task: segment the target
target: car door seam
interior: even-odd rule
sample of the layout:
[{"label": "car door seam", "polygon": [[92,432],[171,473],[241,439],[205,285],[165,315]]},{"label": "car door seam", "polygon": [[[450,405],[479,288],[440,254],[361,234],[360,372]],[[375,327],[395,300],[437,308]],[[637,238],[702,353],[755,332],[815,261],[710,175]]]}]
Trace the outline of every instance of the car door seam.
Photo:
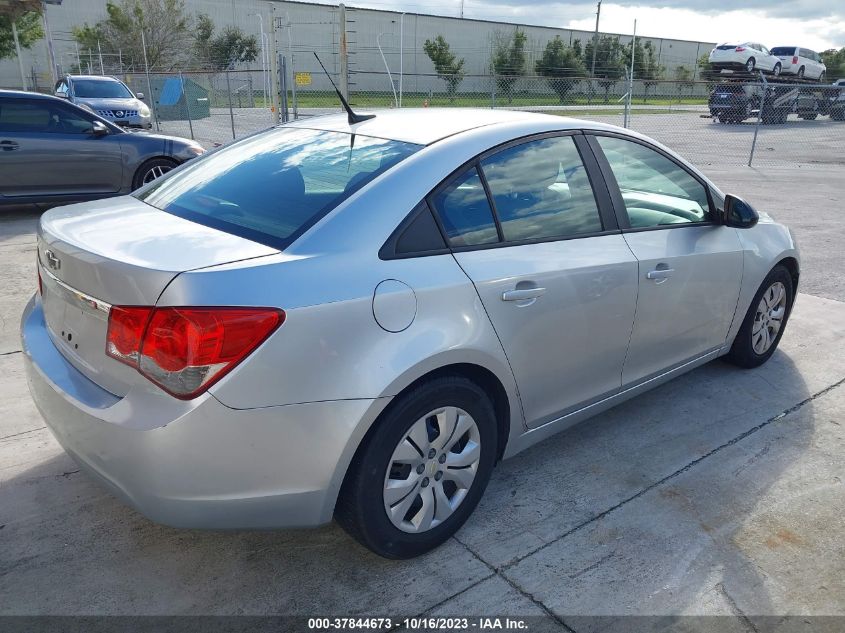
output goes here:
[{"label": "car door seam", "polygon": [[480,304],[496,337],[506,361],[512,377],[522,417],[523,432],[529,430],[526,416],[518,381],[511,362],[494,322],[483,300],[476,284],[460,263],[454,253],[450,253],[453,259],[459,268],[471,283]]}]

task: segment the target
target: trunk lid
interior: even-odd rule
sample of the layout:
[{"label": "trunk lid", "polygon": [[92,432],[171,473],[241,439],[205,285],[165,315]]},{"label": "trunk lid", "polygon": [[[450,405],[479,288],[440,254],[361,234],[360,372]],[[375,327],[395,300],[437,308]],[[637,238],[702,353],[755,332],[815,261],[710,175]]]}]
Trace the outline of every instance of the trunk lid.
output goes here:
[{"label": "trunk lid", "polygon": [[132,385],[145,380],[133,369],[105,355],[108,310],[111,305],[154,305],[169,282],[180,272],[274,254],[278,250],[158,210],[132,197],[121,197],[54,209],[44,214],[39,224],[37,244],[39,265],[42,277],[42,303],[48,328],[57,347],[72,364],[89,378],[115,395],[123,396]]}]

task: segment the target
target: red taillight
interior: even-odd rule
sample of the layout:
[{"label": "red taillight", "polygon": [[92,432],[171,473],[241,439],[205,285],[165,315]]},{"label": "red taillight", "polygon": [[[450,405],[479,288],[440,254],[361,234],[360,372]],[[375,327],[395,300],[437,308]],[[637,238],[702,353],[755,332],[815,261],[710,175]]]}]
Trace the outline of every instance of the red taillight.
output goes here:
[{"label": "red taillight", "polygon": [[137,367],[138,361],[138,356],[143,335],[153,309],[149,307],[125,306],[115,306],[110,309],[108,321],[106,354],[124,363]]},{"label": "red taillight", "polygon": [[165,307],[159,308],[116,306],[110,310],[106,354],[135,367],[147,378],[175,397],[186,399],[196,397],[238,364],[284,322],[285,312],[276,308],[185,307]]},{"label": "red taillight", "polygon": [[743,52],[746,50],[745,47],[741,46],[737,46],[735,49],[735,52]]},{"label": "red taillight", "polygon": [[793,56],[791,64],[797,64],[798,62],[798,58],[797,56]]}]

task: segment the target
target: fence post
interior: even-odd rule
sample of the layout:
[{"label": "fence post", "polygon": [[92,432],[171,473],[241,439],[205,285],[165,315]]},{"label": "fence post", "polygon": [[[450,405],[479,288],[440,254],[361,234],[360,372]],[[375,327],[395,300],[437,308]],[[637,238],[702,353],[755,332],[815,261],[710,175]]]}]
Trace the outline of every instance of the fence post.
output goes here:
[{"label": "fence post", "polygon": [[181,70],[179,73],[181,91],[185,102],[186,114],[188,120],[191,140],[195,140],[194,134],[191,115],[190,110],[190,104],[188,100],[188,95],[185,89],[184,79]]},{"label": "fence post", "polygon": [[288,122],[289,120],[287,93],[287,87],[286,83],[287,79],[286,58],[281,53],[278,57],[279,93],[280,98],[279,111],[279,117],[282,122]]},{"label": "fence post", "polygon": [[496,80],[494,74],[491,78],[491,108],[496,108]]},{"label": "fence post", "polygon": [[767,82],[761,70],[760,74],[762,89],[762,97],[760,101],[759,109],[752,142],[748,164],[751,168],[755,150],[758,133],[761,122],[766,100],[767,92]]},{"label": "fence post", "polygon": [[228,101],[230,117],[232,134],[232,138],[235,139],[236,138],[234,118],[233,111],[232,96],[230,80],[230,74],[228,70],[225,71],[227,85]]},{"label": "fence post", "polygon": [[148,97],[154,120],[156,124],[156,130],[160,132],[160,127],[157,109],[155,106],[155,99],[152,91],[146,47],[145,35],[143,30],[141,30],[141,35],[146,77],[148,88]]}]

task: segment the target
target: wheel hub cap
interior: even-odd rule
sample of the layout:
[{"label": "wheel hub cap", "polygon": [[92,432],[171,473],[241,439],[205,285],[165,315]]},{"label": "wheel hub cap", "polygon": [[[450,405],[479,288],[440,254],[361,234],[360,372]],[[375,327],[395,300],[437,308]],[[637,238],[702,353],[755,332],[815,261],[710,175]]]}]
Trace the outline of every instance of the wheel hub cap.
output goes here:
[{"label": "wheel hub cap", "polygon": [[475,479],[481,457],[480,432],[473,418],[465,411],[456,407],[444,407],[432,411],[417,420],[408,430],[393,452],[384,478],[383,497],[385,510],[393,525],[404,532],[419,533],[433,528],[450,517],[465,498]]},{"label": "wheel hub cap", "polygon": [[782,327],[786,309],[786,288],[781,282],[774,282],[764,293],[757,307],[752,328],[752,347],[755,353],[759,355],[765,354],[772,346]]}]

